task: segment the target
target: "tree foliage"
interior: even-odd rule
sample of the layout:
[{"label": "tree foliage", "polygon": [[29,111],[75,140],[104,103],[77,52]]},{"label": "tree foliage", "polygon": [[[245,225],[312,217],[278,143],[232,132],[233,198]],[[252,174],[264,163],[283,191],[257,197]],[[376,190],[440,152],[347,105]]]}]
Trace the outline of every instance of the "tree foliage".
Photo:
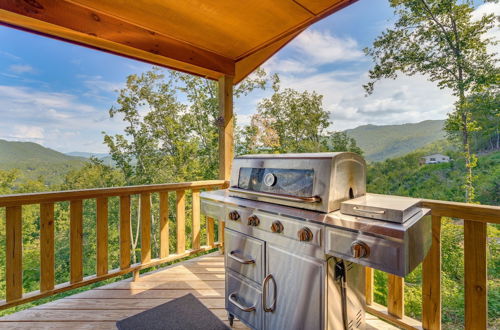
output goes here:
[{"label": "tree foliage", "polygon": [[441,88],[449,88],[457,98],[454,113],[450,115],[449,121],[457,121],[453,124],[458,127],[461,134],[460,142],[463,149],[467,171],[465,182],[467,202],[474,198],[472,169],[475,165],[475,157],[471,155],[470,145],[471,133],[475,128],[471,116],[471,108],[467,107],[466,99],[470,94],[482,91],[489,86],[498,83],[499,73],[495,54],[488,53],[487,47],[498,42],[486,37],[486,33],[495,26],[497,19],[493,14],[474,20],[472,16],[474,8],[472,0],[389,0],[390,5],[394,8],[397,20],[393,27],[387,29],[375,40],[372,47],[364,50],[372,58],[375,64],[369,73],[370,80],[364,87],[369,94],[373,92],[374,84],[379,80],[386,78],[394,79],[401,73],[409,75],[424,74]]}]

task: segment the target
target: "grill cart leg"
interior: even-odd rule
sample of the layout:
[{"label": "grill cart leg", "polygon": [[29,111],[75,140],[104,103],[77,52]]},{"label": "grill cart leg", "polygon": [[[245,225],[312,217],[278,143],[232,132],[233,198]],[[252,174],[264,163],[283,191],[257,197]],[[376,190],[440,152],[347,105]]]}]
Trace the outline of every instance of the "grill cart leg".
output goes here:
[{"label": "grill cart leg", "polygon": [[234,315],[233,315],[229,313],[228,314],[228,318],[230,326],[232,327],[234,322]]}]

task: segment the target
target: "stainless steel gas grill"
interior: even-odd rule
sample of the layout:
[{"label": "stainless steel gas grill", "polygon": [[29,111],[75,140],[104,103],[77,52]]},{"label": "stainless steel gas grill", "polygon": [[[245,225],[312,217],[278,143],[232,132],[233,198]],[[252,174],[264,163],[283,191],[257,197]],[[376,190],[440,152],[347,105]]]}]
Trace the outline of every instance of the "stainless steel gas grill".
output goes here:
[{"label": "stainless steel gas grill", "polygon": [[365,161],[354,153],[319,153],[314,154],[254,155],[235,158],[229,189],[202,193],[202,213],[225,222],[226,307],[231,323],[235,316],[250,327],[257,329],[364,329],[364,265],[404,277],[422,261],[430,246],[430,221],[429,210],[418,207],[419,200],[365,193]]}]

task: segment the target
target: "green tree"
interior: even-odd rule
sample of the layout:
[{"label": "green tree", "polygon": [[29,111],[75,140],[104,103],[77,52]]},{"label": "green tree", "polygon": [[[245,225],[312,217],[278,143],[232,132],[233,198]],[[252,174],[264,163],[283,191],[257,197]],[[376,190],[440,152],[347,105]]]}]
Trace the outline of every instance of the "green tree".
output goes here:
[{"label": "green tree", "polygon": [[369,94],[373,92],[375,82],[384,78],[396,78],[400,72],[408,75],[423,74],[440,87],[450,89],[457,98],[455,109],[447,120],[454,122],[461,134],[461,142],[467,170],[465,181],[465,201],[472,201],[474,197],[473,178],[472,170],[476,163],[476,157],[472,154],[470,144],[472,131],[476,128],[471,118],[471,108],[467,106],[467,96],[482,89],[498,80],[498,72],[496,56],[487,52],[487,47],[497,42],[486,37],[485,33],[495,26],[496,18],[493,14],[484,16],[477,20],[473,20],[472,15],[474,9],[472,0],[389,0],[390,5],[394,8],[397,20],[393,27],[387,29],[375,40],[371,48],[365,49],[365,53],[373,58],[374,66],[369,73],[370,80],[364,87]]},{"label": "green tree", "polygon": [[339,152],[345,151],[352,152],[359,154],[359,155],[363,155],[363,150],[359,147],[358,147],[355,139],[351,137],[345,132],[337,131],[339,132],[333,132],[328,138],[327,144],[330,151]]},{"label": "green tree", "polygon": [[281,90],[279,77],[274,74],[272,83],[273,93],[271,97],[263,99],[258,106],[258,113],[252,116],[251,124],[240,131],[241,137],[238,152],[243,153],[267,152],[276,153],[328,151],[324,136],[330,124],[328,112],[323,109],[322,102],[322,96],[314,92],[301,92],[288,88]]}]

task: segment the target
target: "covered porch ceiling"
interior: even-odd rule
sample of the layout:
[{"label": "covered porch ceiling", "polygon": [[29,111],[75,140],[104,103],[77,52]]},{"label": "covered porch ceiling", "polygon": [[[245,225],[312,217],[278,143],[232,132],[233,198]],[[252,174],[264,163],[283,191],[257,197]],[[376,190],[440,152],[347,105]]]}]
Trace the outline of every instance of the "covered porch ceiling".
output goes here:
[{"label": "covered porch ceiling", "polygon": [[238,83],[309,26],[357,0],[1,0],[0,5],[0,24],[63,40],[212,79],[218,79],[224,76],[231,76],[234,84]]}]

